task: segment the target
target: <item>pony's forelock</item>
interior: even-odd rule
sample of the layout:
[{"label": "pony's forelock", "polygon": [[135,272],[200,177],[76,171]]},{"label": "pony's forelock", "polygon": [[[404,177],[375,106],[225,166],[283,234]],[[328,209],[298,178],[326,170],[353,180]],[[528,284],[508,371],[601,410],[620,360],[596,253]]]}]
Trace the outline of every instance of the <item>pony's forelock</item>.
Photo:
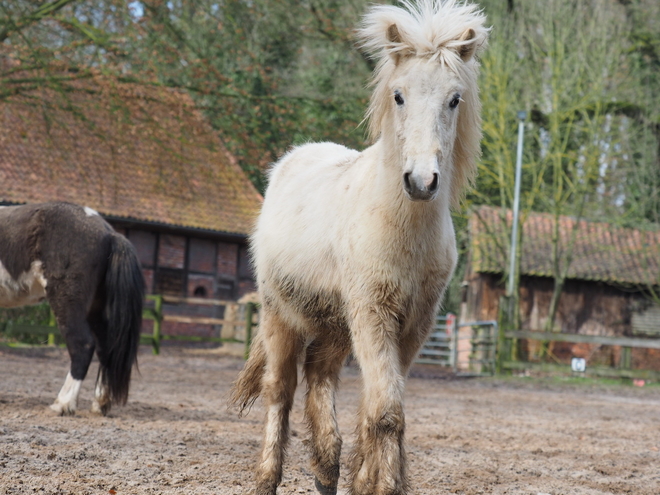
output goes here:
[{"label": "pony's forelock", "polygon": [[[486,17],[476,4],[470,4],[460,0],[420,0],[416,3],[404,0],[401,7],[382,5],[373,6],[365,16],[357,33],[360,40],[360,47],[378,60],[372,81],[373,91],[366,117],[368,121],[370,137],[375,141],[381,135],[384,118],[391,107],[391,96],[388,83],[396,67],[396,57],[411,56],[437,61],[459,76],[466,88],[460,110],[454,154],[454,178],[451,189],[452,203],[455,207],[459,204],[464,191],[476,173],[476,160],[480,153],[479,143],[481,136],[480,105],[477,82],[478,74],[478,62],[473,58],[486,46],[489,29],[485,25]],[[475,45],[474,54],[466,62],[460,56],[461,46]],[[397,39],[393,41],[387,37],[392,25],[396,27]],[[472,30],[472,38],[465,40],[461,39],[467,30]]]}]

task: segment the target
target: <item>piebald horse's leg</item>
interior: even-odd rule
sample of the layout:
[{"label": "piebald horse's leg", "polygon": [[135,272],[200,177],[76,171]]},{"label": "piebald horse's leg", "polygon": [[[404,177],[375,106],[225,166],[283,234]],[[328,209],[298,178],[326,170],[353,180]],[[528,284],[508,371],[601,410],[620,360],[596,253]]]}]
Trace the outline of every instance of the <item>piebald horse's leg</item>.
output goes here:
[{"label": "piebald horse's leg", "polygon": [[71,360],[71,366],[65,382],[55,402],[49,407],[60,415],[74,415],[77,408],[78,396],[81,385],[86,375],[94,353],[95,343],[84,313],[83,308],[65,308],[63,316],[57,315],[63,311],[55,304],[51,303],[61,332],[65,340]]},{"label": "piebald horse's leg", "polygon": [[373,307],[356,310],[352,326],[353,346],[363,374],[364,388],[358,415],[357,437],[350,464],[350,495],[405,495],[408,491],[404,442],[404,431],[405,421],[403,408],[404,372],[401,368],[398,345],[399,322],[381,308]]},{"label": "piebald horse's leg", "polygon": [[339,475],[339,465],[342,442],[336,418],[335,405],[335,396],[341,369],[344,361],[350,349],[350,343],[344,342],[338,343],[329,338],[317,338],[307,349],[304,370],[308,388],[305,405],[305,415],[311,435],[310,445],[312,470],[315,475],[316,488],[321,495],[336,495]]},{"label": "piebald horse's leg", "polygon": [[97,377],[94,394],[94,397],[91,408],[92,413],[104,416],[107,415],[111,407],[111,401],[108,388],[104,385],[103,380],[102,372],[100,371]]},{"label": "piebald horse's leg", "polygon": [[[108,351],[101,343],[96,348],[96,353],[99,360],[99,367],[94,392],[94,396],[91,407],[91,413],[106,416],[110,410],[112,406],[109,388],[105,384],[106,380],[104,374],[108,366],[108,359],[107,355]],[[92,332],[102,344],[106,339],[107,331],[107,324],[103,314],[104,304],[99,301],[95,301],[95,305],[91,311],[88,320]]]},{"label": "piebald horse's leg", "polygon": [[278,316],[264,307],[260,332],[264,332],[263,339],[266,352],[266,363],[263,381],[263,394],[266,410],[265,432],[260,462],[257,471],[257,484],[256,495],[275,495],[282,476],[282,467],[289,434],[289,415],[293,402],[297,381],[297,357],[303,345],[298,334]]}]

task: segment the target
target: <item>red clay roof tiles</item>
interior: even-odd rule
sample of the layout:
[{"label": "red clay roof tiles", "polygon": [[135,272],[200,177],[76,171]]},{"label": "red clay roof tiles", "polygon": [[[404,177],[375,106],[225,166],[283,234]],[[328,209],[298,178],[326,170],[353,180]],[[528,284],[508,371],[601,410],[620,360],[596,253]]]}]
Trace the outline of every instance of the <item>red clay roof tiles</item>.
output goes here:
[{"label": "red clay roof tiles", "polygon": [[[572,260],[569,266],[568,278],[634,285],[660,285],[660,230],[650,231],[618,227],[607,223],[582,220],[577,224]],[[510,230],[505,225],[511,225],[512,211],[482,206],[473,212],[470,219],[472,270],[476,272],[502,273],[508,265],[509,256]],[[555,224],[554,215],[543,213],[531,213],[525,220],[522,231],[521,274],[548,277],[553,277],[553,233]],[[572,230],[576,227],[575,219],[562,215],[559,219],[560,249],[568,254]]]},{"label": "red clay roof tiles", "polygon": [[259,209],[262,198],[205,120],[194,108],[188,96],[176,91],[115,82],[97,76],[68,87],[67,91],[39,90],[0,102],[0,202],[29,203],[56,200],[67,201],[92,207],[104,215],[228,233],[249,234]]}]

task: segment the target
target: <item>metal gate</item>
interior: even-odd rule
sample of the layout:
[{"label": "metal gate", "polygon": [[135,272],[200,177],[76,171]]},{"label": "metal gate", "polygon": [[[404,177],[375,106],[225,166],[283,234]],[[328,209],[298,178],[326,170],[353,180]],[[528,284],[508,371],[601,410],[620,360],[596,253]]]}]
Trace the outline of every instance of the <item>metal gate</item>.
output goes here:
[{"label": "metal gate", "polygon": [[494,320],[458,323],[455,315],[450,313],[445,316],[438,315],[433,329],[428,339],[420,351],[416,362],[420,364],[432,364],[449,367],[459,376],[490,376],[495,373],[496,353],[496,348],[498,333],[498,323]]},{"label": "metal gate", "polygon": [[438,315],[433,329],[426,342],[420,351],[416,362],[420,364],[434,364],[444,366],[448,366],[454,368],[456,360],[455,351],[458,348],[453,340],[457,337],[456,330],[456,316],[450,313],[445,316]]}]

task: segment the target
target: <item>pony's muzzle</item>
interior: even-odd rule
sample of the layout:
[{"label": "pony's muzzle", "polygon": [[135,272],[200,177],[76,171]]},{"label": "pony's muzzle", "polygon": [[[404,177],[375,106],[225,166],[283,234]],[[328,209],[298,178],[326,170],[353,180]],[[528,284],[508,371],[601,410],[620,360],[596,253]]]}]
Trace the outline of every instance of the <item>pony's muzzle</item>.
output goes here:
[{"label": "pony's muzzle", "polygon": [[403,176],[403,183],[404,189],[410,199],[414,201],[430,201],[436,197],[439,187],[439,172],[434,172],[426,178],[412,172],[406,172]]}]

